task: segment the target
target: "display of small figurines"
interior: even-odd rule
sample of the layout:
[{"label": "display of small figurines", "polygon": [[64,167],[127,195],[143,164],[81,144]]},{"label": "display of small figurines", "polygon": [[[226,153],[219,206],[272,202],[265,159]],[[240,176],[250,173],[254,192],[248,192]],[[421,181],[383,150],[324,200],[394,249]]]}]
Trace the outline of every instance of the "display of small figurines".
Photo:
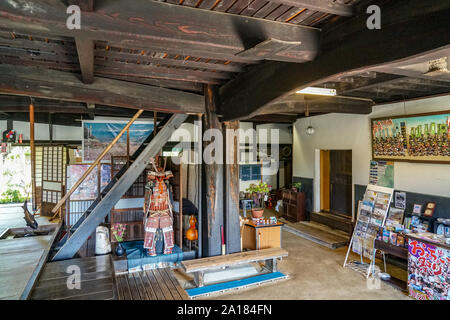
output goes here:
[{"label": "display of small figurines", "polygon": [[252,220],[254,224],[258,226],[263,225],[270,225],[277,224],[277,218],[273,216],[268,219],[262,218],[253,218]]}]

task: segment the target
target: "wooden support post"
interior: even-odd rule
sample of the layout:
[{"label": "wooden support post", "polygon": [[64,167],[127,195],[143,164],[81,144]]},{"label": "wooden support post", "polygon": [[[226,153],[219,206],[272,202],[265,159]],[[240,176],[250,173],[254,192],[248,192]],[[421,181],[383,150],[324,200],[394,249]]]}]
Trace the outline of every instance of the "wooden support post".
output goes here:
[{"label": "wooden support post", "polygon": [[197,195],[198,217],[198,228],[197,226],[198,234],[198,250],[197,254],[198,258],[202,258],[202,241],[203,237],[202,228],[202,197],[203,199],[202,192],[202,184],[203,186],[202,179],[202,149],[203,151],[202,144],[203,135],[202,128],[202,116],[200,113],[198,116],[198,126],[196,147],[195,151],[196,155],[195,161],[197,169]]},{"label": "wooden support post", "polygon": [[182,250],[183,246],[183,169],[183,165],[182,160],[180,160],[179,173],[180,176],[179,181],[179,187],[180,185],[179,192],[179,241],[179,246]]},{"label": "wooden support post", "polygon": [[35,168],[35,146],[34,125],[34,105],[30,102],[29,109],[30,133],[30,138],[31,160],[31,173],[32,195],[32,204],[33,210],[36,210],[37,206],[36,199],[36,189]]},{"label": "wooden support post", "polygon": [[225,156],[226,160],[225,171],[225,188],[224,197],[225,208],[224,215],[226,235],[225,234],[227,253],[241,252],[240,235],[239,204],[239,130],[239,121],[225,122],[226,133],[225,136]]},{"label": "wooden support post", "polygon": [[[208,164],[203,160],[204,179],[202,179],[203,198],[202,209],[202,253],[204,257],[219,255],[221,254],[221,231],[220,226],[224,224],[224,200],[223,196],[224,192],[224,175],[223,164],[214,163]],[[205,131],[209,129],[216,129],[222,131],[222,126],[216,113],[217,97],[217,88],[210,85],[205,85],[205,109],[204,125]],[[215,155],[223,150],[214,149],[211,153],[210,149],[213,142],[205,142],[203,148],[205,153]]]}]

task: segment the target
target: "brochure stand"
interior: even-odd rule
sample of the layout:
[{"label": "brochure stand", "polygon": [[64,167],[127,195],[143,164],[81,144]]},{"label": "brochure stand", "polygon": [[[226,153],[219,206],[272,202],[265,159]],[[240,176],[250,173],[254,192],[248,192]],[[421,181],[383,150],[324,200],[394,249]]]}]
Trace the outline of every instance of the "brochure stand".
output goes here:
[{"label": "brochure stand", "polygon": [[361,261],[361,265],[363,265],[363,256],[371,260],[371,262],[367,269],[367,278],[370,274],[374,260],[373,249],[374,251],[374,242],[379,230],[384,226],[392,198],[394,190],[393,188],[382,187],[369,184],[364,195],[364,199],[358,204],[357,220],[343,266],[346,267],[348,264],[348,257],[351,250],[360,255]]}]

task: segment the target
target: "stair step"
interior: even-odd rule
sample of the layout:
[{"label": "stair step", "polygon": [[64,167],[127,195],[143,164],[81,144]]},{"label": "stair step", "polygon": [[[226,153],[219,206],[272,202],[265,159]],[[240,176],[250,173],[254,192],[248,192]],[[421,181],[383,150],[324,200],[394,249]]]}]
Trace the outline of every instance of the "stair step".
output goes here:
[{"label": "stair step", "polygon": [[287,224],[283,226],[284,230],[299,236],[306,239],[310,240],[316,243],[327,247],[331,249],[336,249],[345,246],[349,242],[349,238],[340,236],[323,230],[318,229],[317,227],[313,227],[309,226],[305,223],[301,224]]},{"label": "stair step", "polygon": [[343,231],[350,235],[352,233],[353,225],[351,219],[338,216],[330,213],[316,212],[312,212],[311,215],[311,221],[318,222],[318,223],[326,225],[334,229],[338,229]]}]

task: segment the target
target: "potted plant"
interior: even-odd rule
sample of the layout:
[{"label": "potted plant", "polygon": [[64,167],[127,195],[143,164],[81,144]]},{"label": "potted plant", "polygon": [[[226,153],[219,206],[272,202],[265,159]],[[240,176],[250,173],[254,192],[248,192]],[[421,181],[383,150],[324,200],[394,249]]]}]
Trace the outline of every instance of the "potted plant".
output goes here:
[{"label": "potted plant", "polygon": [[269,192],[269,187],[267,183],[261,182],[258,184],[250,184],[250,186],[245,190],[249,193],[253,195],[252,196],[254,201],[254,208],[252,208],[252,214],[253,218],[260,218],[263,216],[264,210],[264,203],[265,197]]},{"label": "potted plant", "polygon": [[301,182],[297,182],[293,184],[291,190],[292,188],[292,191],[298,192],[302,191],[301,190],[302,183]]},{"label": "potted plant", "polygon": [[115,223],[117,224],[113,224],[111,227],[112,232],[115,238],[118,243],[117,247],[115,252],[117,256],[122,256],[125,252],[125,250],[121,244],[123,241],[123,237],[125,233],[126,229],[126,227],[125,225],[120,223]]}]

